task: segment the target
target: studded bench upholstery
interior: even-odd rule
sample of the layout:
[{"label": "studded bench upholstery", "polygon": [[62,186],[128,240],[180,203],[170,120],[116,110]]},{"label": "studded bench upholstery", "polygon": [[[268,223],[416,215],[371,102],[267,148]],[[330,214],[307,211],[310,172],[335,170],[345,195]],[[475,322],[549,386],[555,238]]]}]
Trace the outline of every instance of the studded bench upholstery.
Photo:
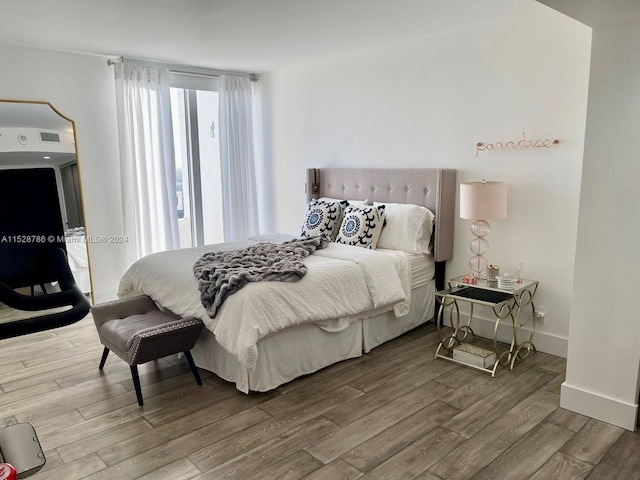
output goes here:
[{"label": "studded bench upholstery", "polygon": [[100,340],[105,347],[99,368],[103,368],[110,350],[130,365],[133,380],[139,405],[143,405],[137,365],[183,351],[198,385],[202,383],[190,353],[203,327],[203,322],[195,317],[176,319],[170,315],[159,310],[151,298],[146,295],[93,306],[92,313]]}]

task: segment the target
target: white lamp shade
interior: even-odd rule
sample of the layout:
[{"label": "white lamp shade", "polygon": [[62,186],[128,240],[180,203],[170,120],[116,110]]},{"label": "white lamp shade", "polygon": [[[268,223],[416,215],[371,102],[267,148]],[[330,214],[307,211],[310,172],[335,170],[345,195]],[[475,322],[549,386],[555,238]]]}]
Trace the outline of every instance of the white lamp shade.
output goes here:
[{"label": "white lamp shade", "polygon": [[464,219],[483,220],[501,219],[507,217],[507,184],[503,182],[468,182],[460,184],[460,217]]}]

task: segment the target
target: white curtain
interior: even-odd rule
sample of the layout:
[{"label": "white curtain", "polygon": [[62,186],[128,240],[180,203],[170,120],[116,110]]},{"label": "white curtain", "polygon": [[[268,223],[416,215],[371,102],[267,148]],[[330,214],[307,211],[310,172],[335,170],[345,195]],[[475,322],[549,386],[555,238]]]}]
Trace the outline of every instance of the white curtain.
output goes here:
[{"label": "white curtain", "polygon": [[176,200],[176,180],[170,102],[169,69],[120,63],[115,65],[117,111],[120,142],[120,153],[125,231],[128,236],[127,259],[129,264],[146,255],[156,252],[179,248],[179,242]]},{"label": "white curtain", "polygon": [[242,240],[259,233],[252,125],[252,102],[251,85],[248,77],[222,76],[219,81],[219,121],[223,206],[224,236],[225,241]]}]

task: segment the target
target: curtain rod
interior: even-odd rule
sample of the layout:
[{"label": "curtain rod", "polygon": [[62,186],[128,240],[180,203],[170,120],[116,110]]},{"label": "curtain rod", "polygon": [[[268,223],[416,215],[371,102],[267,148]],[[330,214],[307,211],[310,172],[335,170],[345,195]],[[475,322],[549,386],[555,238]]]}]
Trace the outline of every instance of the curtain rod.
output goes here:
[{"label": "curtain rod", "polygon": [[125,63],[146,66],[150,66],[168,68],[171,72],[178,73],[211,77],[216,77],[223,75],[247,77],[253,82],[258,81],[259,77],[256,73],[252,73],[224,70],[211,69],[184,65],[163,63],[163,62],[154,61],[125,57],[121,56],[116,59],[107,59],[107,65],[111,66],[117,63]]}]

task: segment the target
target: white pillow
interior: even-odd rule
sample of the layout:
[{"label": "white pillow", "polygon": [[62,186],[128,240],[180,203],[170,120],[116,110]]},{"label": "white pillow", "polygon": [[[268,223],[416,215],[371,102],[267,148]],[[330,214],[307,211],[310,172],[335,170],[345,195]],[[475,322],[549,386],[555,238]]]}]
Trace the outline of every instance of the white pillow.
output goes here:
[{"label": "white pillow", "polygon": [[425,207],[412,204],[382,203],[374,202],[374,205],[386,205],[386,225],[382,231],[377,246],[379,248],[398,250],[413,254],[422,253],[431,253],[431,238],[435,215]]},{"label": "white pillow", "polygon": [[331,240],[335,239],[338,230],[341,224],[342,215],[347,204],[347,201],[324,201],[313,199],[308,204],[301,232],[301,237],[311,237],[319,235],[325,235]]},{"label": "white pillow", "polygon": [[336,243],[351,245],[372,249],[376,248],[378,240],[382,231],[385,220],[385,211],[386,207],[383,205],[358,207],[350,205],[345,209],[343,220],[336,239]]},{"label": "white pillow", "polygon": [[[371,204],[368,199],[364,199],[366,200],[347,200],[348,204],[360,207],[361,206],[371,206]],[[340,202],[345,200],[343,200],[327,197],[322,197],[318,199],[320,200],[318,201],[336,202]]]}]

